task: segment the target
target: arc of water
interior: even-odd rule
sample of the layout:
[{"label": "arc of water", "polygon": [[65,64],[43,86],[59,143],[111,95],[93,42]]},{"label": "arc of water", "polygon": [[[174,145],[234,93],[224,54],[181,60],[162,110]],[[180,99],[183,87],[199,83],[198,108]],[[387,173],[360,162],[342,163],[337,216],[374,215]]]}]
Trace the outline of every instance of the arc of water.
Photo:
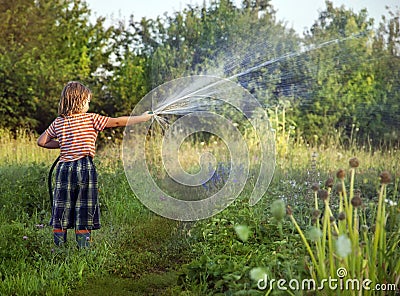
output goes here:
[{"label": "arc of water", "polygon": [[[362,33],[353,34],[347,37],[341,38],[332,39],[316,45],[306,46],[301,49],[301,50],[288,53],[280,57],[267,61],[226,78],[225,79],[230,81],[234,79],[248,74],[254,71],[272,64],[289,58],[296,57],[309,52],[319,49],[323,48],[332,44],[360,37],[365,34],[361,32]],[[224,80],[220,80],[215,82],[194,91],[179,98],[168,104],[159,107],[152,111],[156,114],[163,114],[163,109],[176,103],[192,97],[198,93],[206,90],[224,82]]]}]

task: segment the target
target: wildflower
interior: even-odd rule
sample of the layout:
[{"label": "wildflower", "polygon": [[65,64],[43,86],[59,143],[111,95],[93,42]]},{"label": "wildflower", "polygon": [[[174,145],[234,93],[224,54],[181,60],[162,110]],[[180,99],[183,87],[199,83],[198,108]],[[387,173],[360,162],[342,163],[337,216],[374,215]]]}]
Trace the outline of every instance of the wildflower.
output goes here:
[{"label": "wildflower", "polygon": [[336,247],[337,253],[340,257],[344,258],[348,256],[351,252],[351,242],[349,238],[345,235],[340,235],[336,242]]},{"label": "wildflower", "polygon": [[381,184],[389,184],[391,180],[391,176],[389,172],[388,171],[384,171],[379,175]]},{"label": "wildflower", "polygon": [[23,236],[23,240],[27,240],[29,238],[27,236]]},{"label": "wildflower", "polygon": [[36,224],[35,227],[39,229],[45,228],[44,227],[44,225],[42,224]]},{"label": "wildflower", "polygon": [[395,202],[389,199],[385,199],[385,201],[388,205],[392,207],[393,206],[397,206],[397,202]]},{"label": "wildflower", "polygon": [[318,190],[318,194],[317,192],[319,198],[325,201],[328,197],[328,195],[329,195],[327,190],[323,190],[322,189]]},{"label": "wildflower", "polygon": [[350,159],[349,162],[350,167],[355,168],[359,166],[359,160],[355,157],[354,157]]},{"label": "wildflower", "polygon": [[275,219],[280,220],[282,220],[284,217],[286,213],[285,210],[285,204],[283,200],[282,199],[278,199],[273,202],[271,206],[271,213]]},{"label": "wildflower", "polygon": [[336,176],[338,177],[336,178],[343,180],[345,176],[345,171],[343,169],[339,169],[337,172]]},{"label": "wildflower", "polygon": [[326,187],[331,188],[333,187],[334,179],[331,177],[330,177],[326,180],[325,185]]}]

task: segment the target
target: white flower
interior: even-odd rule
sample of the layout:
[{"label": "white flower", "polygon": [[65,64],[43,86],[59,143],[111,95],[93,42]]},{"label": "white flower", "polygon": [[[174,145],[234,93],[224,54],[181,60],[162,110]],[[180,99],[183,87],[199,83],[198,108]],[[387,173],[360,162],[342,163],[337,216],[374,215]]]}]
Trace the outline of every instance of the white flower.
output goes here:
[{"label": "white flower", "polygon": [[395,202],[389,199],[385,199],[385,201],[388,205],[392,207],[393,206],[397,206],[397,202]]}]

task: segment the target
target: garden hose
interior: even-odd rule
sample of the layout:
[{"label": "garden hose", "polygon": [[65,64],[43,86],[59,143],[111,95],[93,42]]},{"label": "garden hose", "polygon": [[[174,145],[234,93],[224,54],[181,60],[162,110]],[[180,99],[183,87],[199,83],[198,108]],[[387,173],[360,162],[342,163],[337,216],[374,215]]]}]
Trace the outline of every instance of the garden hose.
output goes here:
[{"label": "garden hose", "polygon": [[52,180],[52,176],[54,169],[58,162],[60,158],[60,156],[59,155],[52,165],[49,172],[48,177],[48,187],[50,199],[50,204],[52,208],[53,205],[53,197]]}]

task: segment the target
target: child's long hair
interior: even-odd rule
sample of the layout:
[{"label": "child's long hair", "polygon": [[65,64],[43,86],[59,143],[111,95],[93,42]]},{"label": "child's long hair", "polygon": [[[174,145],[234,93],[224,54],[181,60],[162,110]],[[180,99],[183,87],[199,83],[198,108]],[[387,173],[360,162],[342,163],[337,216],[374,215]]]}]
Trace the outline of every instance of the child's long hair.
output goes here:
[{"label": "child's long hair", "polygon": [[67,83],[67,84],[62,91],[58,109],[58,114],[63,117],[68,116],[72,114],[80,113],[85,105],[86,101],[91,99],[92,93],[86,86],[79,82],[75,81],[72,81]]}]

